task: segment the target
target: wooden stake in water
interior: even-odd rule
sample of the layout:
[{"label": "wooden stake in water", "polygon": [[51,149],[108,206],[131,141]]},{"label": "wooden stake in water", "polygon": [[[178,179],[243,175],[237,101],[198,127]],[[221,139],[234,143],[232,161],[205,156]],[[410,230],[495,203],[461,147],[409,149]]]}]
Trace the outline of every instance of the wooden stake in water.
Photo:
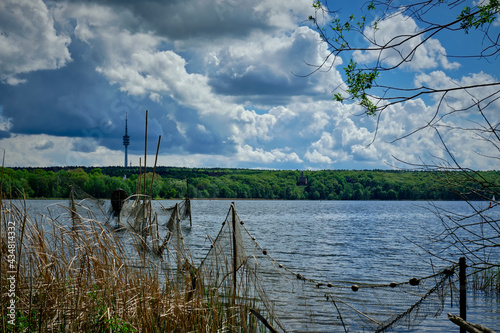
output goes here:
[{"label": "wooden stake in water", "polygon": [[158,154],[159,154],[159,151],[161,139],[161,134],[158,139],[157,149],[156,152],[154,165],[152,178],[150,188],[150,194],[152,200],[152,197],[153,183],[156,170]]},{"label": "wooden stake in water", "polygon": [[144,158],[144,193],[142,194],[146,195],[146,169],[147,163],[146,165],[147,149],[147,139],[148,121],[148,110],[146,110],[145,127],[145,139]]},{"label": "wooden stake in water", "polygon": [[147,166],[146,162],[147,152],[147,139],[148,119],[148,110],[146,110],[145,123],[145,138],[144,159],[144,185],[143,192],[144,190],[143,205],[143,228],[148,220],[148,218],[149,210],[147,209],[148,201],[146,195],[147,195],[146,174],[146,170]]},{"label": "wooden stake in water", "polygon": [[[237,283],[236,279],[237,275],[237,254],[236,233],[236,218],[235,205],[233,201],[231,205],[232,211],[232,229],[233,251],[233,295],[232,303],[233,309],[235,309],[236,301],[236,291]],[[234,318],[234,314],[233,317],[233,332],[234,330],[234,325],[235,327]]]},{"label": "wooden stake in water", "polygon": [[142,162],[140,156],[139,159],[139,173],[136,184],[136,192],[137,194],[141,194],[142,192],[141,186],[142,174]]},{"label": "wooden stake in water", "polygon": [[[459,260],[459,301],[460,317],[465,321],[467,320],[466,316],[467,298],[466,275],[466,257],[460,257]],[[466,333],[466,329],[461,326],[460,329],[460,333]]]},{"label": "wooden stake in water", "polygon": [[189,178],[187,177],[186,176],[187,193],[187,203],[189,206],[189,215],[190,223],[190,227],[192,227],[192,220],[191,211],[190,200],[189,183]]}]

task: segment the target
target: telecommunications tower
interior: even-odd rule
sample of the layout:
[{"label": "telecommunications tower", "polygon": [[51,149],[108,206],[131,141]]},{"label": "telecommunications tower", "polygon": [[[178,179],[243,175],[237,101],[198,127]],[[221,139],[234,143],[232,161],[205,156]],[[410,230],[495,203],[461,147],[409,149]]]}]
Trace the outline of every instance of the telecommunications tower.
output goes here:
[{"label": "telecommunications tower", "polygon": [[125,130],[125,134],[123,137],[123,144],[125,148],[125,161],[124,166],[127,167],[128,161],[128,147],[130,144],[130,137],[128,134],[128,124],[127,113],[126,115]]}]

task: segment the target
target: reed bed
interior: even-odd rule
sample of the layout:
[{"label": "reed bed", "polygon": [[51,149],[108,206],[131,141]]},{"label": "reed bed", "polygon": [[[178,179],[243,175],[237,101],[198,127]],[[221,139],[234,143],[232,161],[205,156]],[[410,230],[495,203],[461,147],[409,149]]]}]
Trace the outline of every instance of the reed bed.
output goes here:
[{"label": "reed bed", "polygon": [[[252,300],[231,300],[224,291],[204,284],[205,280],[193,266],[184,261],[184,269],[165,267],[165,262],[145,251],[141,251],[140,240],[133,245],[137,255],[131,257],[129,244],[112,229],[94,219],[77,215],[68,208],[68,213],[56,216],[35,214],[29,217],[24,201],[1,200],[0,204],[1,210],[1,277],[2,331],[35,332],[188,332],[263,331],[262,326],[252,313],[255,307]],[[9,250],[15,242],[15,268],[14,270]],[[15,310],[4,305],[11,304],[13,299],[15,303]],[[9,233],[15,225],[15,239]]]}]

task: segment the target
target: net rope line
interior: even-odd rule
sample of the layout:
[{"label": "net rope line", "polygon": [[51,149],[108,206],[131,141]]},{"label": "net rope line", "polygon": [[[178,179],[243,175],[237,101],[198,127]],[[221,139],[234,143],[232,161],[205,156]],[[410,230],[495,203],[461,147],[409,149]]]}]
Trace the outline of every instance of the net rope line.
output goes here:
[{"label": "net rope line", "polygon": [[[241,270],[241,265],[246,265],[248,272],[253,279],[254,284],[253,291],[257,294],[245,296],[260,297],[263,312],[284,331],[330,331],[333,325],[347,332],[350,328],[356,331],[368,330],[380,332],[392,329],[396,326],[404,324],[409,327],[414,327],[428,316],[437,316],[443,311],[444,299],[448,294],[448,285],[451,295],[456,288],[452,279],[454,274],[455,266],[444,269],[436,273],[419,279],[413,278],[406,282],[383,284],[344,284],[320,282],[295,272],[277,261],[261,246],[245,227],[243,221],[235,214],[238,220],[235,227],[238,262],[237,269]],[[209,259],[213,256],[224,257],[231,253],[231,244],[221,244],[231,238],[226,235],[232,233],[230,220],[232,206],[217,236],[212,243],[210,251],[200,265],[200,270],[223,271],[224,273],[213,277],[217,289],[224,285],[224,279],[232,279],[229,264],[230,258]],[[295,297],[300,301],[303,312],[309,312],[308,316],[302,316],[303,323],[294,323],[285,313],[293,307],[284,311],[279,309],[279,305],[287,302],[279,299],[280,293],[272,290],[273,284],[266,280],[266,273],[260,268],[264,266],[271,269],[291,286]],[[317,309],[314,307],[324,308],[320,301],[334,305],[330,310]],[[334,320],[326,319],[325,311],[339,315]],[[388,303],[403,297],[400,295],[406,295],[407,301],[397,301],[394,306]],[[361,299],[355,295],[363,294],[371,299]],[[272,278],[272,273],[267,272],[267,278]],[[318,319],[321,323],[315,324],[313,319]],[[267,260],[270,264],[262,264]],[[223,267],[213,267],[218,265]]]},{"label": "net rope line", "polygon": [[101,215],[106,216],[106,222],[109,218],[107,216],[108,213],[105,208],[106,202],[105,200],[99,199],[96,198],[87,193],[76,184],[71,183],[69,205],[71,212],[73,218],[78,217],[79,219],[84,218],[92,219],[95,215],[98,211]]},{"label": "net rope line", "polygon": [[[404,316],[408,314],[424,301],[441,286],[446,282],[453,271],[449,269],[444,269],[443,271],[420,279],[420,280],[429,279],[443,275],[439,282],[433,287],[422,297],[405,311],[398,315],[393,319],[389,320],[388,323],[381,322],[358,310],[341,299],[335,297],[334,293],[328,292],[324,294],[328,296],[327,300],[334,302],[335,299],[348,307],[357,313],[381,327],[375,331],[380,332],[389,328]],[[304,277],[302,274],[293,272],[293,271],[280,264],[268,254],[267,255],[281,267],[291,274],[296,276],[299,280],[307,281],[314,284],[318,287],[322,286],[326,286],[329,288],[337,288],[346,290],[356,288],[388,288],[386,287],[394,288],[400,285],[407,285],[412,284],[407,281],[399,283],[381,284],[366,284],[354,287],[354,286],[337,285],[330,283],[319,282],[315,280]],[[336,305],[336,309],[340,316],[342,315]],[[421,296],[413,293],[410,294],[419,297]],[[402,290],[403,293],[408,293],[408,291]],[[259,244],[259,248],[264,251],[264,250]],[[245,228],[247,232],[249,231]]]},{"label": "net rope line", "polygon": [[[321,282],[295,272],[279,262],[264,249],[249,232],[235,210],[232,204],[215,239],[210,239],[212,246],[196,270],[199,276],[203,276],[205,287],[213,288],[223,295],[233,294],[240,306],[249,306],[245,301],[251,299],[250,310],[260,315],[271,327],[278,328],[283,332],[296,331],[331,332],[333,328],[337,331],[370,331],[381,332],[393,329],[396,325],[416,326],[429,315],[436,316],[440,314],[444,306],[444,299],[447,295],[447,281],[452,295],[456,288],[452,279],[455,267],[447,268],[432,275],[399,283],[379,284],[360,283],[356,284]],[[167,216],[168,222],[160,225],[168,231],[162,246],[165,250],[169,278],[188,288],[196,289],[195,285],[187,286],[185,276],[181,272],[194,267],[182,234],[181,221],[186,221],[190,213],[189,200],[168,208],[163,207],[154,214],[152,226],[137,225],[137,234],[146,238],[149,234],[152,240],[159,239],[159,219],[158,214]],[[144,205],[135,205],[132,210],[133,226],[137,224],[137,213],[133,213],[135,209],[144,209]],[[129,201],[132,206],[137,200]],[[408,298],[402,302],[402,295]],[[144,212],[139,212],[139,216],[144,216]],[[85,200],[85,204],[92,200]]]}]

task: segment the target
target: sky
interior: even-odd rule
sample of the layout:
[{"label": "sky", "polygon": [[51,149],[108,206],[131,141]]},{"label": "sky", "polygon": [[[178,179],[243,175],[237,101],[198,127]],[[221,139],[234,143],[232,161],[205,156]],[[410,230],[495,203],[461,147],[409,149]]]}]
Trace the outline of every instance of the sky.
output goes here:
[{"label": "sky", "polygon": [[[340,57],[321,70],[309,75],[330,53],[307,18],[314,13],[311,0],[219,0],[165,1],[79,0],[57,1],[27,0],[0,0],[0,149],[5,150],[5,165],[23,167],[68,166],[119,166],[124,164],[124,148],[122,144],[126,116],[130,136],[129,163],[137,167],[145,145],[145,114],[148,109],[147,165],[152,167],[158,140],[161,135],[158,164],[163,166],[280,169],[387,169],[404,166],[399,161],[414,163],[449,160],[433,129],[424,129],[408,137],[406,135],[423,126],[432,118],[439,100],[431,98],[420,98],[387,109],[378,117],[364,117],[358,104],[334,102],[333,95],[345,86],[342,71],[349,59]],[[458,40],[447,36],[432,38],[414,56],[411,62],[380,80],[393,84],[443,87],[452,84],[498,81],[499,70],[493,61],[448,57],[482,47],[476,35],[471,32]],[[477,113],[472,115],[465,113],[443,119],[442,136],[455,158],[464,166],[479,170],[499,169],[495,159],[488,155],[490,148],[486,142],[464,131],[446,131],[444,128],[465,127],[476,123]],[[377,31],[364,31],[380,40],[388,40],[397,34],[423,29],[414,20],[403,15],[395,15],[381,22]],[[358,12],[365,1],[352,1],[332,8],[345,17]],[[493,102],[488,109],[490,119],[498,124],[500,104]],[[370,52],[356,52],[352,55],[357,62],[376,60]],[[463,94],[452,97],[449,103],[458,107],[472,98]],[[394,61],[395,54],[387,53],[382,60],[389,65]],[[374,21],[382,13],[373,11],[367,15],[367,21]],[[436,16],[447,16],[449,8],[437,8]]]}]

